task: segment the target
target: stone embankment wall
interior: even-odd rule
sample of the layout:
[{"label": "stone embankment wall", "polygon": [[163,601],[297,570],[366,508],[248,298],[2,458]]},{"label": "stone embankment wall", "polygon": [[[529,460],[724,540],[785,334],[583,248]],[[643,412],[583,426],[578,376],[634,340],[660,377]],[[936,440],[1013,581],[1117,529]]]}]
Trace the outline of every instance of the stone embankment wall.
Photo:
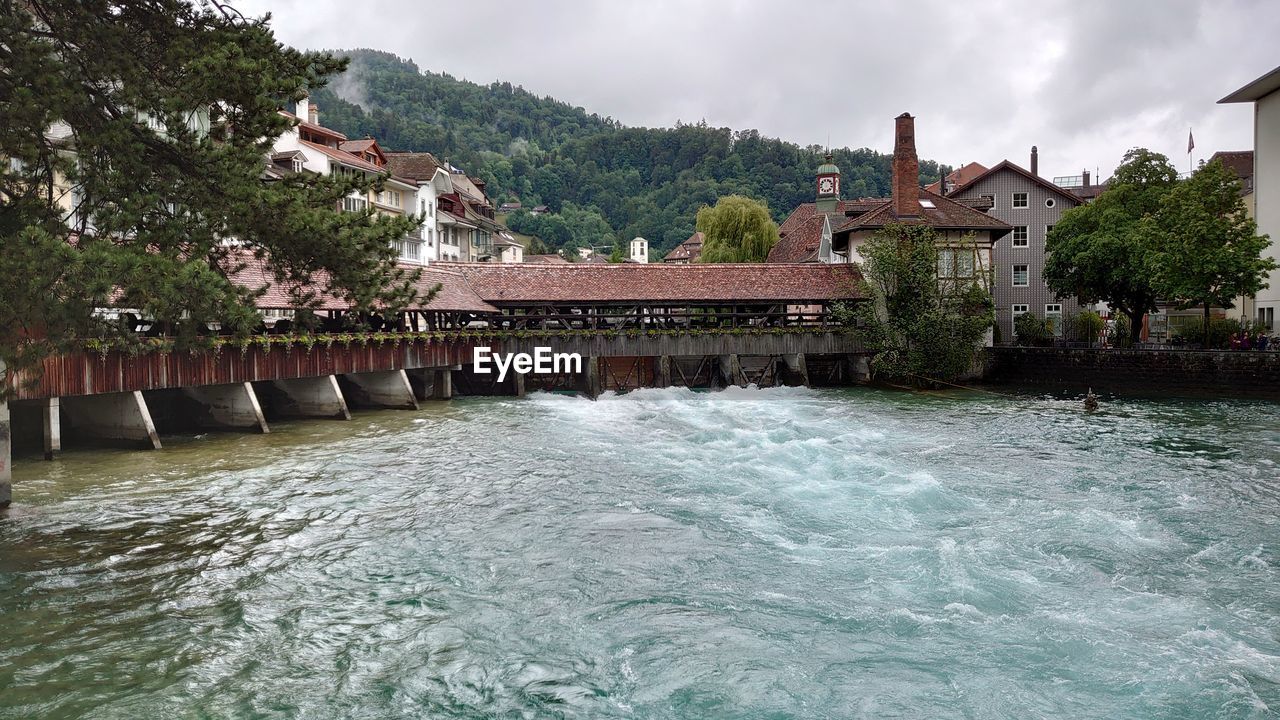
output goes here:
[{"label": "stone embankment wall", "polygon": [[996,347],[987,350],[985,382],[1084,394],[1091,387],[1095,392],[1122,395],[1184,397],[1224,397],[1280,400],[1280,352],[1164,350],[1074,349],[1013,347]]}]

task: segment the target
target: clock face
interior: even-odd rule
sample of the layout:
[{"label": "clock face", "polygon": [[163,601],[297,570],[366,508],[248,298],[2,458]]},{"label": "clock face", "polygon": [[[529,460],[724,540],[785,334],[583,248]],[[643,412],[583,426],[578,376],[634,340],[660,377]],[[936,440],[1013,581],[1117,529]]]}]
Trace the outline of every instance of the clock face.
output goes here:
[{"label": "clock face", "polygon": [[822,194],[835,194],[835,180],[831,177],[824,177],[819,180],[819,192]]}]

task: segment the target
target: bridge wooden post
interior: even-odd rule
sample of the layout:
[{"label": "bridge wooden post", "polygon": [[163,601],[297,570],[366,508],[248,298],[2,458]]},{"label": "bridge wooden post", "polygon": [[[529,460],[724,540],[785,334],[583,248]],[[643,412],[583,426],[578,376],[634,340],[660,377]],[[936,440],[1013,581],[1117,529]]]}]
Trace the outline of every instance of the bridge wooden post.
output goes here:
[{"label": "bridge wooden post", "polygon": [[217,427],[256,428],[263,433],[269,433],[269,429],[256,394],[250,381],[235,384],[200,386],[184,388],[183,392],[189,398],[200,404],[206,414],[197,421],[204,427]]},{"label": "bridge wooden post", "polygon": [[511,370],[514,393],[515,397],[524,397],[526,394],[526,382],[524,374]]},{"label": "bridge wooden post", "polygon": [[55,453],[61,451],[61,405],[60,398],[53,397],[45,399],[42,403],[44,450],[44,460],[52,460]]},{"label": "bridge wooden post", "polygon": [[660,388],[667,388],[671,386],[671,357],[663,355],[656,358],[655,379],[655,387]]},{"label": "bridge wooden post", "polygon": [[[11,418],[10,411],[7,401],[0,399],[0,509],[7,507],[11,504],[12,490],[11,451]],[[0,372],[4,367],[4,363],[0,361]]]},{"label": "bridge wooden post", "polygon": [[143,393],[136,391],[62,398],[74,428],[89,435],[107,439],[139,441],[153,449],[161,449],[161,443]]}]

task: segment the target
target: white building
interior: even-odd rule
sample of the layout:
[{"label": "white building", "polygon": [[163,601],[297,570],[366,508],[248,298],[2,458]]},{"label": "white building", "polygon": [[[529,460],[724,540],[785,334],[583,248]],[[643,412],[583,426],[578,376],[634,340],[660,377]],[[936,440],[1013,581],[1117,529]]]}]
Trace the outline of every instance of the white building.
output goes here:
[{"label": "white building", "polygon": [[454,218],[447,213],[440,213],[438,200],[441,196],[455,192],[449,172],[430,152],[386,152],[387,164],[395,176],[405,178],[417,185],[417,211],[424,219],[420,231],[428,261],[457,261],[461,256],[461,249],[456,238],[458,232]]},{"label": "white building", "polygon": [[[267,169],[268,176],[307,171],[322,175],[338,175],[361,174],[367,177],[385,177],[383,189],[379,192],[354,191],[343,200],[341,209],[353,212],[363,212],[371,207],[380,214],[410,217],[418,212],[418,185],[410,180],[395,176],[387,165],[387,158],[372,138],[350,141],[341,133],[318,124],[317,108],[304,98],[297,105],[297,124],[275,140]],[[403,262],[425,264],[428,258],[424,240],[418,230],[394,243]]]},{"label": "white building", "polygon": [[[1271,243],[1267,251],[1271,258],[1280,261],[1280,66],[1222,99],[1219,103],[1254,103],[1254,199],[1258,233],[1270,236]],[[1280,270],[1274,270],[1268,278],[1269,286],[1258,293],[1254,305],[1254,317],[1267,325],[1273,330],[1277,329],[1276,319],[1280,314]]]},{"label": "white building", "polygon": [[647,240],[641,237],[637,237],[630,241],[628,260],[633,262],[647,264],[649,261],[649,252]]}]

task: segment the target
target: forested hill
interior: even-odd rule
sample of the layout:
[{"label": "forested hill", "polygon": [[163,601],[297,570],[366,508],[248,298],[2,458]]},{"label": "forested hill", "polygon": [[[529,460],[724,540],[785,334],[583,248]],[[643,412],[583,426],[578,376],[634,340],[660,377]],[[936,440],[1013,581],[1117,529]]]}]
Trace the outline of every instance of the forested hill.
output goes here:
[{"label": "forested hill", "polygon": [[[696,210],[728,194],[742,194],[764,201],[779,222],[796,204],[814,199],[814,173],[824,151],[762,136],[757,131],[710,127],[703,123],[656,129],[632,127],[503,82],[481,85],[421,70],[414,63],[377,50],[338,51],[352,58],[348,71],[312,96],[319,107],[321,123],[353,137],[375,136],[386,150],[429,151],[485,181],[495,203],[517,199],[527,208],[543,203],[558,214],[540,219],[538,233],[552,245],[603,245],[641,235],[649,240],[658,257],[693,233]],[[868,149],[834,149],[834,161],[843,171],[844,197],[888,195],[891,157]],[[937,180],[940,166],[929,160],[920,162],[921,181]]]}]

